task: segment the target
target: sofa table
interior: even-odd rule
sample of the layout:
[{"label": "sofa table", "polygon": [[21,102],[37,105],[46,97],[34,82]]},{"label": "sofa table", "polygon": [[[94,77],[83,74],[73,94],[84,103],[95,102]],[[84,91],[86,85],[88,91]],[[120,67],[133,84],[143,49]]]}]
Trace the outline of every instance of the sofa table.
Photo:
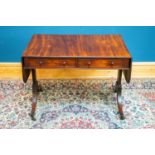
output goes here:
[{"label": "sofa table", "polygon": [[120,115],[120,119],[124,119],[124,117],[121,96],[122,88],[121,81],[123,72],[126,82],[129,83],[131,78],[132,59],[130,54],[128,51],[122,38],[120,35],[33,35],[31,40],[23,54],[22,59],[22,74],[24,83],[26,83],[28,79],[31,71],[32,75],[32,107],[30,115],[33,121],[35,118],[35,112],[37,101],[37,96],[40,90],[37,79],[36,74],[36,69],[53,68],[70,68],[93,69],[113,69],[118,70],[117,80],[115,86],[114,90],[117,94],[117,100],[118,110]]}]

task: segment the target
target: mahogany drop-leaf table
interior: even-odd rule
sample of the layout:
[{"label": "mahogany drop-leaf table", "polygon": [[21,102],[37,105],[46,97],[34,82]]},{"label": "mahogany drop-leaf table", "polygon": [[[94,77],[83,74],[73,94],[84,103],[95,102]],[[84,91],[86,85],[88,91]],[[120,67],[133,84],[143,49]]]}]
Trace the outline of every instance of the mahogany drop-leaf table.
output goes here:
[{"label": "mahogany drop-leaf table", "polygon": [[118,111],[120,115],[120,119],[124,119],[124,117],[121,97],[122,89],[121,81],[122,77],[122,73],[124,73],[124,76],[127,83],[129,83],[131,78],[132,59],[122,38],[120,35],[33,35],[31,40],[23,54],[22,59],[22,69],[23,81],[26,83],[28,79],[31,71],[32,75],[32,94],[33,92],[32,101],[32,107],[30,115],[33,121],[35,118],[35,112],[37,101],[37,96],[40,90],[37,79],[36,74],[36,69],[53,68],[72,68],[93,69],[113,69],[118,70],[117,80],[115,86],[114,90],[117,94],[117,99]]}]

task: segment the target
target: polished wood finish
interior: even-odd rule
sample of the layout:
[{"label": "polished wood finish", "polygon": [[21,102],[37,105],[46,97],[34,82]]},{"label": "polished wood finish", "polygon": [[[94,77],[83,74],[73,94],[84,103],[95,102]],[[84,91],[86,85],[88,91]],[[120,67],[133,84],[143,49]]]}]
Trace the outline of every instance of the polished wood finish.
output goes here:
[{"label": "polished wood finish", "polygon": [[123,72],[126,80],[129,84],[131,77],[131,73],[132,59],[120,35],[33,35],[33,36],[27,48],[24,52],[22,58],[23,81],[26,82],[28,78],[31,70],[32,74],[32,78],[33,84],[32,86],[33,90],[33,98],[31,116],[32,120],[35,120],[34,116],[37,99],[38,92],[39,88],[38,87],[38,83],[36,79],[36,69],[44,68],[76,68],[97,69],[115,69],[119,70],[118,77],[116,84],[115,90],[117,94],[117,99],[118,109],[120,114],[120,118],[123,119],[124,117],[123,113],[122,104],[120,101],[122,89],[118,89],[118,86],[121,87],[121,83],[122,73]]},{"label": "polished wood finish", "polygon": [[117,94],[117,100],[118,110],[120,114],[120,118],[121,120],[125,119],[123,111],[123,107],[121,95],[122,95],[122,87],[121,83],[122,79],[122,70],[118,70],[117,80],[115,85],[114,92],[118,93]]},{"label": "polished wood finish", "polygon": [[62,67],[67,68],[96,68],[113,69],[120,69],[118,68],[128,69],[130,64],[129,61],[130,63],[129,59],[114,59],[116,58],[103,59],[99,58],[95,59],[89,58],[91,59],[86,58],[84,59],[80,58],[76,60],[75,58],[60,58],[62,59],[54,58],[25,58],[24,60],[25,68],[64,68]]},{"label": "polished wood finish", "polygon": [[43,58],[26,58],[24,59],[25,69],[26,67],[29,68],[75,68],[76,66],[76,59],[75,59],[67,58],[69,59],[64,58],[58,59],[59,58],[52,59],[54,58],[45,58],[47,59]]},{"label": "polished wood finish", "polygon": [[104,57],[113,58],[119,57],[122,58],[131,58],[131,57],[125,45],[121,36],[119,35],[33,35],[33,36],[27,48],[23,54],[23,57],[42,57],[40,58],[46,57],[50,57],[55,58],[59,57],[60,58],[65,57],[70,58],[68,57],[74,58],[72,57],[78,58],[76,57],[97,58],[106,58]]},{"label": "polished wood finish", "polygon": [[118,68],[128,69],[129,67],[129,60],[127,59],[120,59],[110,58],[108,59],[79,59],[78,61],[78,65],[76,65],[80,68],[97,68],[112,69],[120,69]]}]

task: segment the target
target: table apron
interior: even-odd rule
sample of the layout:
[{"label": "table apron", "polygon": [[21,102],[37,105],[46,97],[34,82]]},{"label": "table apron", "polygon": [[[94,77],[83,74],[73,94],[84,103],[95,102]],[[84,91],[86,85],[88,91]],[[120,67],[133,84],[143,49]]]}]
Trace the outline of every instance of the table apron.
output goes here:
[{"label": "table apron", "polygon": [[80,59],[70,58],[64,58],[60,59],[58,58],[54,59],[48,58],[24,58],[23,61],[23,66],[25,69],[46,68],[76,68],[93,69],[124,69],[126,70],[130,68],[130,59],[124,58],[119,58],[99,59],[81,58]]}]

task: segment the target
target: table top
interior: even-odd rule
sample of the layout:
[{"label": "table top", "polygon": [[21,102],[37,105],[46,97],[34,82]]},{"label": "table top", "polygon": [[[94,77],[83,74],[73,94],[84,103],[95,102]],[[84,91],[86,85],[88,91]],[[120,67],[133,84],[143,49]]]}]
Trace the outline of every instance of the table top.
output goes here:
[{"label": "table top", "polygon": [[119,35],[33,35],[31,40],[28,46],[24,52],[23,57],[72,57],[74,58],[79,57],[86,58],[84,57],[91,58],[117,58],[115,57],[122,58],[131,58],[131,56],[121,36]]}]

